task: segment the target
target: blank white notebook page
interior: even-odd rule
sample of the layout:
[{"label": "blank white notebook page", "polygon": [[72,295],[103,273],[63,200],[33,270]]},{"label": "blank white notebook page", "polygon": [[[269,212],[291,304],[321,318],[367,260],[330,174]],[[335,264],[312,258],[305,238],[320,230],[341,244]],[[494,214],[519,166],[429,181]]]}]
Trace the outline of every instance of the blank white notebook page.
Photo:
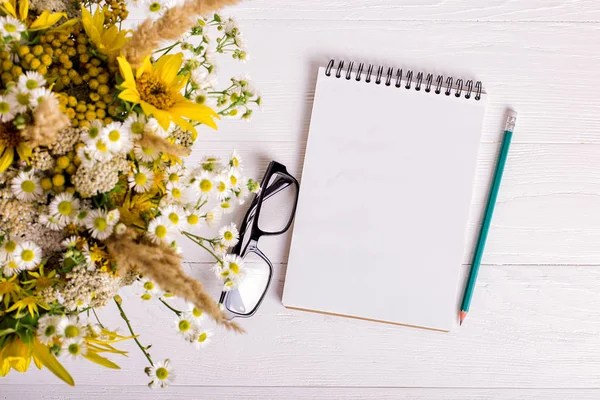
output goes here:
[{"label": "blank white notebook page", "polygon": [[381,83],[356,81],[354,72],[347,81],[345,71],[336,79],[334,69],[329,77],[321,67],[318,76],[297,210],[282,302],[288,307],[442,330],[451,330],[457,315],[457,279],[465,248],[465,239],[482,124],[485,110],[485,93],[478,102],[473,96],[456,98],[454,89],[450,96],[422,90],[406,89],[403,81],[400,88],[385,85],[385,74]]}]

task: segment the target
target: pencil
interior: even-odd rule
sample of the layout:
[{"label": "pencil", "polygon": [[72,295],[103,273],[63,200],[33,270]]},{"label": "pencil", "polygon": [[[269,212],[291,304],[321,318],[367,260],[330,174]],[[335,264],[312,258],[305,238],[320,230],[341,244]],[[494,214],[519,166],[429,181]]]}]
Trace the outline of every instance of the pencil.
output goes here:
[{"label": "pencil", "polygon": [[480,265],[484,250],[500,186],[509,150],[516,121],[517,114],[512,110],[508,110],[503,140],[494,175],[490,192],[487,203],[483,220],[475,250],[473,257],[471,268],[464,294],[459,316],[460,326],[466,318],[469,311],[472,298],[475,287]]}]

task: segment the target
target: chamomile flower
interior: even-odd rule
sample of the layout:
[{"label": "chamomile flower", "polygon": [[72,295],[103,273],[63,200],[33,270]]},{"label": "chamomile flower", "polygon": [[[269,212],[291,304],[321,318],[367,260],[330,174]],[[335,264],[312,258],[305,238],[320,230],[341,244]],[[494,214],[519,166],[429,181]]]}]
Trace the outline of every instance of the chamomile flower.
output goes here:
[{"label": "chamomile flower", "polygon": [[225,245],[220,242],[218,242],[213,245],[214,250],[217,255],[223,256],[228,253],[229,249],[229,247]]},{"label": "chamomile flower", "polygon": [[186,174],[186,168],[179,164],[174,164],[176,165],[169,166],[166,170],[166,178],[167,182],[178,182],[183,181]]},{"label": "chamomile flower", "polygon": [[232,254],[228,254],[223,257],[222,263],[217,263],[214,268],[215,273],[217,277],[223,280],[224,284],[224,290],[229,290],[235,287],[245,273],[244,264],[244,260],[239,256]]},{"label": "chamomile flower", "polygon": [[223,227],[219,230],[219,235],[218,237],[221,243],[222,244],[227,247],[233,247],[238,243],[239,239],[239,233],[234,223],[230,223],[230,224]]},{"label": "chamomile flower", "polygon": [[157,362],[152,366],[146,368],[145,370],[146,374],[153,380],[147,385],[151,388],[155,388],[157,387],[166,388],[174,380],[176,376],[171,366],[171,363],[169,359],[166,359],[162,362]]},{"label": "chamomile flower", "polygon": [[81,139],[85,144],[90,143],[97,139],[101,134],[103,129],[103,125],[101,121],[97,120],[94,120],[90,122],[89,128],[84,130],[81,134]]},{"label": "chamomile flower", "polygon": [[10,94],[14,97],[15,103],[14,109],[17,114],[26,112],[31,105],[31,95],[30,91],[18,85],[13,87],[10,91]]},{"label": "chamomile flower", "polygon": [[152,187],[154,176],[153,172],[148,168],[140,164],[137,171],[134,171],[134,173],[128,177],[129,186],[135,191],[141,193],[148,191]]},{"label": "chamomile flower", "polygon": [[31,241],[26,241],[19,244],[16,249],[14,253],[14,260],[21,268],[29,270],[34,268],[38,266],[41,261],[42,257],[42,252],[41,248]]},{"label": "chamomile flower", "polygon": [[234,205],[231,199],[229,198],[220,203],[219,205],[219,209],[225,214],[229,214],[229,213],[233,212],[234,206]]},{"label": "chamomile flower", "polygon": [[140,146],[141,145],[135,145],[134,148],[134,153],[137,159],[144,162],[152,162],[159,158],[161,153],[152,148]]},{"label": "chamomile flower", "polygon": [[168,129],[165,130],[159,123],[156,119],[151,117],[147,121],[144,131],[146,133],[153,134],[163,138],[166,138],[170,129],[172,125],[172,122]]},{"label": "chamomile flower", "polygon": [[66,339],[71,339],[80,338],[84,337],[86,333],[84,325],[80,323],[78,316],[69,316],[71,317],[62,316],[58,324],[58,334]]},{"label": "chamomile flower", "polygon": [[113,209],[108,212],[107,217],[109,223],[114,226],[115,225],[118,223],[120,217],[120,213],[118,209]]},{"label": "chamomile flower", "polygon": [[0,249],[0,263],[1,263],[8,260],[13,259],[16,250],[18,245],[18,243],[14,241],[10,240],[6,240],[3,244]]},{"label": "chamomile flower", "polygon": [[87,349],[86,343],[83,338],[77,337],[79,338],[75,338],[64,340],[61,350],[61,354],[66,355],[73,359],[78,359],[84,355]]},{"label": "chamomile flower", "polygon": [[167,198],[170,202],[178,204],[185,204],[189,201],[190,197],[189,191],[187,187],[183,185],[178,182],[169,182],[166,187]]},{"label": "chamomile flower", "polygon": [[16,112],[17,103],[15,97],[10,95],[0,95],[0,122],[8,122],[14,119]]},{"label": "chamomile flower", "polygon": [[85,146],[86,151],[94,160],[101,161],[108,161],[112,156],[112,155],[108,146],[108,140],[106,136],[102,134],[93,140]]},{"label": "chamomile flower", "polygon": [[61,222],[59,218],[45,214],[41,214],[40,217],[39,222],[47,228],[54,231],[59,231],[63,229],[66,225],[62,222]]},{"label": "chamomile flower", "polygon": [[9,36],[15,39],[20,39],[21,33],[25,31],[25,27],[22,22],[17,19],[10,16],[0,17],[0,31],[2,34],[2,36]]},{"label": "chamomile flower", "polygon": [[205,315],[203,311],[195,306],[193,303],[187,303],[187,313],[186,313],[190,319],[195,319],[198,323],[204,320],[205,319]]},{"label": "chamomile flower", "polygon": [[108,214],[105,210],[99,209],[95,209],[90,211],[85,220],[85,225],[88,230],[93,238],[100,240],[105,240],[112,234],[114,226],[109,220]]},{"label": "chamomile flower", "polygon": [[189,340],[193,338],[194,333],[197,323],[194,318],[190,318],[184,314],[179,317],[179,318],[175,320],[175,326],[177,333],[183,337],[184,339]]},{"label": "chamomile flower", "polygon": [[174,231],[174,227],[170,221],[166,216],[159,216],[150,222],[148,226],[148,230],[147,234],[151,241],[156,244],[160,244],[162,242],[169,242]]},{"label": "chamomile flower", "polygon": [[243,161],[241,157],[238,152],[234,149],[230,158],[229,163],[230,166],[238,169],[243,168]]},{"label": "chamomile flower", "polygon": [[41,186],[39,178],[35,176],[33,172],[25,172],[21,171],[11,182],[11,189],[13,194],[20,200],[28,201],[32,201],[38,199],[42,196],[43,192],[43,188]]},{"label": "chamomile flower", "polygon": [[199,227],[200,227],[201,218],[198,212],[199,211],[194,210],[193,211],[186,214],[185,221],[187,225],[187,229],[190,230],[194,230]]},{"label": "chamomile flower", "polygon": [[34,71],[28,71],[23,74],[19,76],[18,82],[18,86],[19,86],[23,89],[31,92],[36,89],[42,88],[46,83],[45,79],[44,79],[43,75],[38,72]]},{"label": "chamomile flower", "polygon": [[143,3],[143,8],[147,16],[153,19],[158,18],[164,14],[170,6],[172,6],[170,1],[166,0],[145,0]]},{"label": "chamomile flower", "polygon": [[223,173],[218,175],[214,178],[214,183],[216,196],[219,201],[223,201],[231,196],[231,192],[229,182],[229,176]]},{"label": "chamomile flower", "polygon": [[131,114],[123,123],[122,128],[129,134],[132,139],[137,139],[141,138],[146,128],[147,118],[142,114]]},{"label": "chamomile flower", "polygon": [[238,190],[240,188],[242,181],[242,179],[240,175],[240,169],[235,167],[230,167],[229,171],[227,172],[228,186],[234,190]]},{"label": "chamomile flower", "polygon": [[49,211],[52,216],[56,218],[62,223],[68,223],[72,221],[76,216],[79,210],[79,200],[75,198],[71,193],[63,192],[56,196],[51,202],[49,206]]},{"label": "chamomile flower", "polygon": [[250,192],[245,184],[241,184],[238,188],[233,190],[234,195],[239,205],[243,205],[246,201],[247,198],[250,193]]},{"label": "chamomile flower", "polygon": [[106,142],[106,145],[111,152],[115,154],[127,153],[131,150],[133,146],[133,142],[127,130],[123,128],[122,124],[118,122],[112,122],[107,125],[103,130],[103,138]]},{"label": "chamomile flower", "polygon": [[9,258],[11,259],[6,260],[4,265],[2,269],[2,272],[5,277],[10,277],[14,275],[19,273],[24,270],[13,258]]},{"label": "chamomile flower", "polygon": [[145,301],[151,300],[154,296],[158,296],[160,293],[160,288],[156,283],[149,279],[143,279],[140,283],[140,290],[141,288],[140,298]]},{"label": "chamomile flower", "polygon": [[31,91],[31,100],[30,98],[32,108],[35,108],[41,103],[50,97],[54,96],[53,92],[50,90],[44,87],[40,87]]},{"label": "chamomile flower", "polygon": [[122,235],[127,231],[127,227],[126,225],[122,223],[118,223],[115,227],[115,233],[118,235]]},{"label": "chamomile flower", "polygon": [[221,218],[222,214],[221,209],[217,208],[213,210],[206,213],[203,217],[205,221],[209,227],[213,227],[217,225]]},{"label": "chamomile flower", "polygon": [[215,73],[209,72],[207,68],[201,67],[192,71],[190,78],[191,82],[195,88],[201,91],[214,87],[217,83],[217,77]]},{"label": "chamomile flower", "polygon": [[210,172],[206,171],[202,171],[199,176],[195,179],[193,188],[194,187],[198,194],[205,198],[207,196],[212,193],[215,189],[215,184],[212,176]]},{"label": "chamomile flower", "polygon": [[170,205],[160,210],[162,215],[165,216],[170,221],[173,226],[179,230],[184,229],[185,225],[185,212],[183,208],[179,206],[174,205]]},{"label": "chamomile flower", "polygon": [[54,343],[54,339],[58,336],[59,332],[59,326],[61,318],[57,316],[53,316],[46,314],[38,319],[37,323],[38,325],[36,332],[37,339],[44,344],[50,346]]},{"label": "chamomile flower", "polygon": [[198,350],[203,348],[210,344],[213,333],[211,330],[205,329],[197,329],[194,336],[193,341],[194,345]]},{"label": "chamomile flower", "polygon": [[61,243],[61,245],[66,248],[74,248],[76,247],[78,242],[80,239],[81,238],[75,235],[74,235],[64,239]]}]

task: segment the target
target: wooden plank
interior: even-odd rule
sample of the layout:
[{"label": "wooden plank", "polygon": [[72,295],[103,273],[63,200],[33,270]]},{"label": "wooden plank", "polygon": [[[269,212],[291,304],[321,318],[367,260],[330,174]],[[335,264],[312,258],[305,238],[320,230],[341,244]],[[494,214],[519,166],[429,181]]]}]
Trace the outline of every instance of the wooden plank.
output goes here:
[{"label": "wooden plank", "polygon": [[[485,142],[499,142],[505,108],[509,104],[520,113],[514,142],[577,143],[598,143],[600,139],[600,100],[594,88],[600,87],[599,58],[597,50],[600,46],[600,24],[526,23],[512,24],[508,30],[504,23],[448,22],[336,22],[267,20],[263,21],[241,21],[240,26],[246,36],[251,60],[244,64],[223,58],[219,58],[219,75],[222,81],[247,72],[263,95],[263,111],[255,113],[253,123],[247,124],[236,121],[221,121],[219,133],[204,129],[200,133],[201,140],[255,140],[259,141],[304,140],[308,132],[317,68],[326,65],[330,57],[427,71],[460,77],[478,77],[489,93],[487,114],[483,125],[483,137]],[[349,104],[360,103],[364,99],[349,99]],[[398,119],[408,118],[400,109]]]},{"label": "wooden plank", "polygon": [[[123,305],[143,344],[153,343],[151,352],[155,360],[171,357],[178,375],[177,382],[184,385],[231,386],[303,386],[469,388],[600,388],[600,345],[597,338],[600,333],[600,293],[597,289],[600,266],[486,266],[482,268],[471,312],[466,324],[450,333],[443,333],[285,309],[280,301],[285,265],[276,265],[273,285],[257,315],[240,323],[249,333],[237,336],[218,329],[210,346],[197,352],[175,334],[174,314],[159,303],[148,304],[136,299],[133,290],[123,290]],[[131,341],[120,346],[131,352],[129,358],[111,357],[122,367],[121,371],[108,370],[85,361],[63,360],[78,383],[102,385],[142,385],[149,381],[142,369],[148,363]],[[44,385],[57,383],[56,378],[46,370],[38,372],[33,366],[27,374],[10,373],[3,381],[3,385]],[[192,274],[208,283],[207,289],[216,295],[218,288],[207,265],[194,265]],[[101,309],[100,317],[106,326],[125,328],[114,306]]]},{"label": "wooden plank", "polygon": [[354,400],[394,400],[398,399],[413,400],[523,400],[537,399],[554,400],[574,399],[587,400],[597,399],[600,394],[599,389],[464,389],[455,389],[441,388],[435,389],[413,388],[355,388],[293,387],[215,387],[193,386],[172,386],[167,389],[151,391],[145,386],[122,386],[118,387],[88,386],[79,385],[73,389],[57,385],[49,385],[42,389],[29,386],[5,385],[0,396],[0,400],[22,399],[51,400],[79,400],[83,397],[88,400],[109,400],[126,398],[132,400],[146,400],[150,398],[156,400],[179,398],[183,397],[192,399],[247,400],[331,400],[335,399]]},{"label": "wooden plank", "polygon": [[[328,21],[333,20],[349,20],[353,21],[372,20],[428,20],[432,21],[447,20],[502,21],[575,21],[588,22],[600,20],[600,12],[594,0],[576,1],[562,0],[546,1],[542,0],[518,1],[510,1],[494,0],[483,3],[476,0],[413,0],[400,2],[389,0],[374,2],[367,0],[304,1],[298,0],[286,1],[285,5],[281,2],[265,0],[242,1],[239,5],[224,10],[223,14],[232,14],[240,18],[263,20],[287,20],[291,19]],[[143,18],[144,14],[138,9],[132,9],[131,18]]]},{"label": "wooden plank", "polygon": [[[596,201],[600,193],[600,170],[590,161],[600,159],[600,146],[576,144],[516,144],[512,146],[484,258],[484,263],[497,264],[511,263],[516,264],[597,264],[600,260],[600,212]],[[226,157],[234,148],[240,151],[246,165],[246,174],[260,180],[269,161],[274,159],[286,165],[291,173],[300,179],[305,147],[305,142],[232,142],[206,142],[200,145],[191,158],[190,166],[203,155],[215,155]],[[467,236],[468,240],[463,259],[463,263],[469,263],[486,197],[499,144],[481,144]],[[274,262],[286,262],[289,249],[290,232],[282,236],[262,238],[260,245]],[[187,260],[208,262],[212,259],[203,250],[184,238],[181,242]],[[223,220],[240,223],[246,208],[241,208]],[[402,197],[415,194],[397,192],[389,200],[402,204]],[[378,166],[371,166],[375,172]]]}]

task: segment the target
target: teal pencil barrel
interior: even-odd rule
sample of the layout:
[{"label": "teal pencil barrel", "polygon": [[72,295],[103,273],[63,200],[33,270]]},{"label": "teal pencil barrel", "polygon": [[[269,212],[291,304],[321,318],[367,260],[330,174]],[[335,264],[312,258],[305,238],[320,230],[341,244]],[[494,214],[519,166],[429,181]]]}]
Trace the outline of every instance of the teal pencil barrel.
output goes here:
[{"label": "teal pencil barrel", "polygon": [[475,286],[490,226],[506,162],[512,138],[513,132],[507,129],[505,132],[496,167],[489,196],[487,202],[484,216],[472,261],[472,264],[467,284],[465,290],[461,307],[461,311],[468,312]]}]

